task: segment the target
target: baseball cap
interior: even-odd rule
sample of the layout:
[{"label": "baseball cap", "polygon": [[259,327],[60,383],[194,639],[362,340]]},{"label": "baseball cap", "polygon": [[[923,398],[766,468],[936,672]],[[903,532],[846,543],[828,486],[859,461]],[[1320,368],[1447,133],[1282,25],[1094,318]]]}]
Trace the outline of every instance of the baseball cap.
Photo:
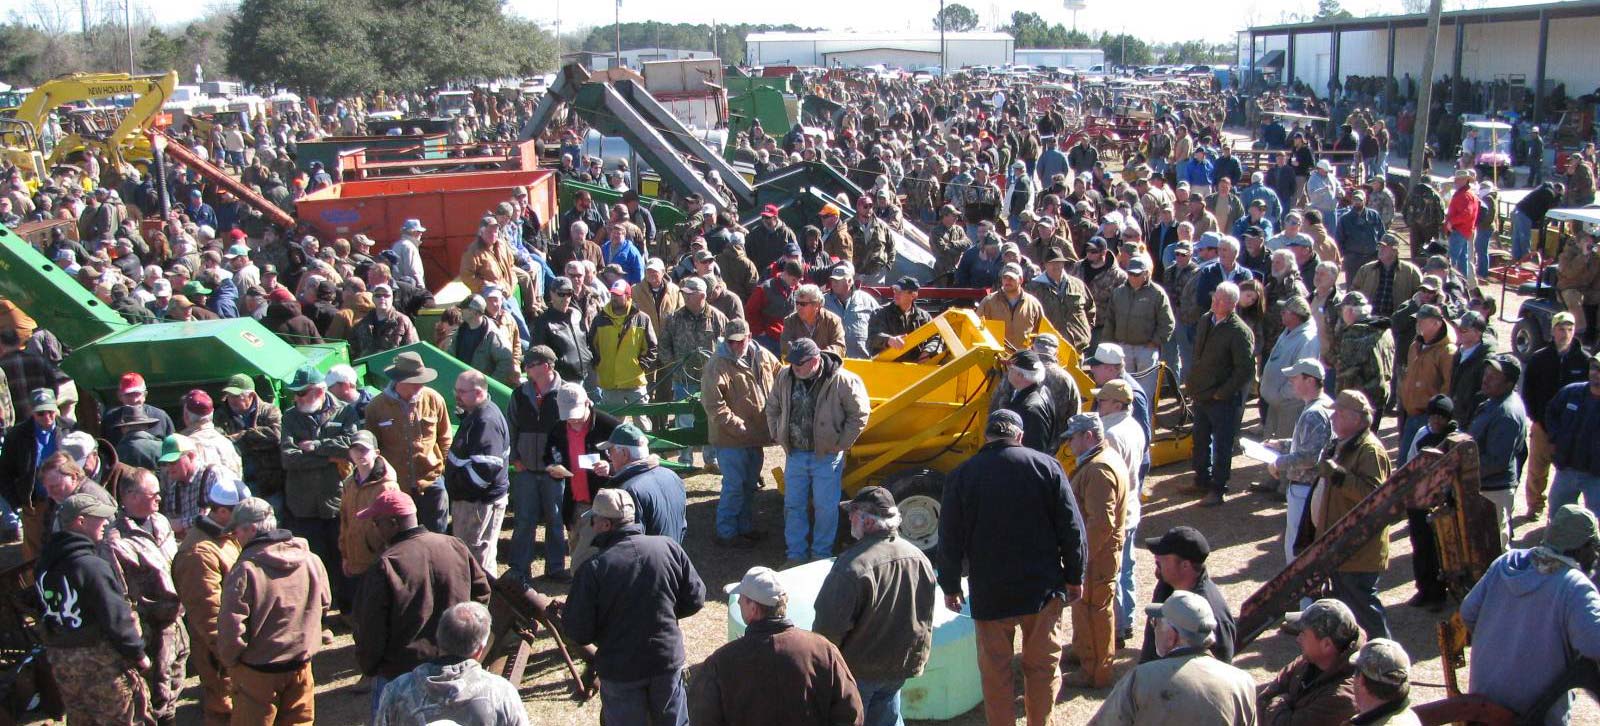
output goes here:
[{"label": "baseball cap", "polygon": [[774,204],[766,204],[760,212],[760,216],[765,217],[776,217],[779,213],[778,207]]},{"label": "baseball cap", "polygon": [[1011,437],[1019,435],[1024,431],[1024,424],[1019,414],[1008,409],[999,409],[990,414],[986,427],[986,435],[990,436]]},{"label": "baseball cap", "polygon": [[1094,398],[1128,403],[1132,403],[1132,391],[1127,381],[1119,378],[1108,381],[1100,387],[1091,391]]},{"label": "baseball cap", "polygon": [[1126,270],[1127,274],[1132,275],[1143,275],[1149,273],[1149,263],[1141,256],[1135,256],[1130,259],[1127,265]]},{"label": "baseball cap", "polygon": [[1207,232],[1202,234],[1198,242],[1195,246],[1195,250],[1214,249],[1218,248],[1221,240],[1221,236],[1214,232]]},{"label": "baseball cap", "polygon": [[556,294],[572,295],[575,291],[575,287],[571,280],[564,276],[557,276],[552,284],[551,291]]},{"label": "baseball cap", "polygon": [[1425,411],[1426,415],[1438,415],[1446,417],[1453,417],[1455,409],[1454,401],[1448,395],[1440,393],[1433,396],[1427,403]]},{"label": "baseball cap", "polygon": [[[225,531],[232,532],[244,526],[260,524],[275,513],[272,507],[265,499],[250,497],[239,502],[234,508],[230,522]],[[384,492],[399,494],[398,489]]]},{"label": "baseball cap", "polygon": [[34,413],[42,412],[59,413],[59,408],[55,391],[48,388],[38,388],[29,392],[29,405]]},{"label": "baseball cap", "polygon": [[392,296],[392,287],[386,283],[378,283],[371,288],[370,294],[375,297],[383,297]]},{"label": "baseball cap", "polygon": [[1402,646],[1396,641],[1385,638],[1380,638],[1368,642],[1359,650],[1355,659],[1355,668],[1368,680],[1396,686],[1406,684],[1409,680],[1410,659]]},{"label": "baseball cap", "polygon": [[1458,322],[1458,326],[1464,328],[1472,328],[1480,332],[1486,331],[1487,323],[1482,315],[1475,311],[1468,311],[1462,315]]},{"label": "baseball cap", "polygon": [[870,486],[862,489],[851,499],[841,503],[841,508],[846,510],[859,509],[878,516],[887,517],[894,516],[897,510],[895,501],[892,494],[885,488],[877,486]]},{"label": "baseball cap", "polygon": [[97,444],[93,436],[80,431],[75,431],[62,437],[58,450],[71,456],[80,466],[86,461],[88,454],[96,452]]},{"label": "baseball cap", "polygon": [[1014,277],[1020,279],[1023,275],[1022,267],[1016,263],[1006,263],[1002,268],[1001,273],[1001,277]]},{"label": "baseball cap", "polygon": [[707,292],[705,282],[699,278],[691,276],[684,279],[680,286],[683,294],[696,294],[703,295]]},{"label": "baseball cap", "polygon": [[1287,247],[1299,247],[1310,248],[1314,247],[1314,241],[1307,236],[1298,234],[1288,240]]},{"label": "baseball cap", "polygon": [[190,280],[183,286],[182,291],[185,296],[204,295],[211,294],[213,291],[198,280]]},{"label": "baseball cap", "polygon": [[692,258],[694,262],[700,262],[715,261],[715,255],[706,249],[699,249],[693,253]]},{"label": "baseball cap", "polygon": [[80,493],[70,496],[58,506],[58,522],[69,522],[81,516],[109,519],[116,515],[116,508],[112,503],[95,495],[86,493]]},{"label": "baseball cap", "polygon": [[1571,312],[1563,311],[1555,314],[1552,319],[1552,326],[1561,325],[1575,325],[1575,318]]},{"label": "baseball cap", "polygon": [[1211,550],[1208,542],[1201,532],[1194,528],[1186,525],[1172,528],[1160,537],[1145,539],[1145,546],[1155,555],[1176,555],[1187,561],[1198,563],[1205,562]]},{"label": "baseball cap", "polygon": [[486,300],[481,296],[475,294],[461,300],[457,307],[467,310],[472,310],[479,313],[483,313],[486,309]]},{"label": "baseball cap", "polygon": [[484,286],[481,293],[484,299],[486,300],[498,297],[503,301],[506,297],[506,291],[499,286],[490,284]]},{"label": "baseball cap", "polygon": [[740,595],[768,607],[775,606],[786,597],[786,591],[776,571],[764,566],[757,566],[749,569],[737,584],[730,584],[725,590],[728,595]]},{"label": "baseball cap", "polygon": [[587,518],[598,517],[609,519],[632,519],[636,511],[636,506],[632,496],[625,490],[614,488],[603,488],[595,493],[592,508],[582,516]]},{"label": "baseball cap", "polygon": [[1285,617],[1284,629],[1294,633],[1309,629],[1316,635],[1342,642],[1353,642],[1360,636],[1360,630],[1353,613],[1346,604],[1336,599],[1324,598],[1314,602],[1303,611],[1288,613]]},{"label": "baseball cap", "polygon": [[1097,413],[1090,412],[1077,414],[1071,417],[1066,424],[1065,434],[1070,437],[1088,431],[1103,433],[1103,422]]},{"label": "baseball cap", "polygon": [[1320,361],[1314,358],[1303,358],[1286,368],[1282,369],[1283,375],[1288,376],[1303,375],[1312,377],[1318,380],[1325,380],[1326,369]]},{"label": "baseball cap", "polygon": [[182,434],[170,434],[162,441],[161,454],[157,463],[168,464],[176,461],[186,453],[196,450],[194,439]]},{"label": "baseball cap", "polygon": [[1575,504],[1567,504],[1557,509],[1552,513],[1541,544],[1558,553],[1571,552],[1600,537],[1600,527],[1594,514]]},{"label": "baseball cap", "polygon": [[853,276],[853,270],[848,263],[839,263],[832,267],[829,276],[829,280],[850,280]]},{"label": "baseball cap", "polygon": [[1372,404],[1365,394],[1360,391],[1347,389],[1339,392],[1335,400],[1334,407],[1359,412],[1370,418],[1373,412]]},{"label": "baseball cap", "polygon": [[609,289],[610,294],[617,296],[631,297],[631,287],[625,279],[619,279],[612,283]]},{"label": "baseball cap", "polygon": [[371,504],[355,513],[358,519],[373,519],[381,517],[390,517],[414,515],[417,511],[415,503],[409,495],[397,489],[389,489],[380,493]]},{"label": "baseball cap", "polygon": [[666,267],[664,261],[658,257],[651,257],[647,262],[645,268],[647,270],[665,271]]},{"label": "baseball cap", "polygon": [[229,378],[225,385],[221,390],[223,394],[236,396],[255,391],[255,386],[251,378],[246,374],[235,374]]},{"label": "baseball cap", "polygon": [[234,507],[251,496],[250,489],[243,483],[231,477],[219,477],[207,490],[205,494],[207,503],[216,506]]},{"label": "baseball cap", "polygon": [[183,396],[182,401],[185,411],[198,416],[208,416],[214,412],[214,402],[208,393],[200,389],[193,389]]},{"label": "baseball cap", "polygon": [[1010,365],[1021,370],[1029,372],[1034,372],[1039,370],[1043,367],[1042,362],[1037,353],[1028,348],[1017,352],[1010,358]]},{"label": "baseball cap", "polygon": [[604,451],[616,446],[643,447],[648,445],[648,438],[642,430],[630,423],[625,423],[613,429],[607,440],[597,445],[597,449]]},{"label": "baseball cap", "polygon": [[587,394],[581,386],[575,383],[566,383],[557,389],[556,398],[559,418],[564,421],[576,418],[587,418],[589,411],[589,402]]},{"label": "baseball cap", "polygon": [[810,338],[799,338],[791,343],[787,356],[787,362],[793,365],[805,363],[820,356],[821,351],[818,345]]},{"label": "baseball cap", "polygon": [[1423,290],[1431,292],[1438,292],[1441,286],[1441,279],[1435,275],[1424,275],[1419,286]]},{"label": "baseball cap", "polygon": [[743,318],[733,319],[728,321],[724,328],[723,335],[724,339],[734,341],[747,339],[749,336],[749,327],[747,322]]},{"label": "baseball cap", "polygon": [[1443,320],[1444,316],[1441,310],[1438,306],[1431,304],[1424,304],[1419,307],[1416,316],[1416,320],[1431,318]]},{"label": "baseball cap", "polygon": [[1100,343],[1085,364],[1089,366],[1098,365],[1123,365],[1125,361],[1125,355],[1121,345],[1113,343]]},{"label": "baseball cap", "polygon": [[1174,592],[1164,603],[1147,605],[1145,609],[1147,616],[1160,618],[1164,622],[1183,633],[1191,635],[1203,635],[1211,633],[1216,627],[1216,618],[1207,600],[1201,595],[1186,591]]},{"label": "baseball cap", "polygon": [[1054,355],[1059,349],[1060,341],[1054,334],[1048,333],[1039,333],[1034,336],[1030,343],[1030,348],[1037,353],[1047,353]]},{"label": "baseball cap", "polygon": [[133,392],[143,392],[147,390],[145,381],[141,374],[134,372],[129,372],[123,374],[119,380],[119,394],[125,394]]},{"label": "baseball cap", "polygon": [[525,354],[524,361],[524,367],[546,363],[551,363],[557,361],[557,356],[554,350],[550,346],[541,344],[530,347]]},{"label": "baseball cap", "polygon": [[1519,381],[1522,374],[1522,367],[1520,362],[1514,355],[1508,354],[1490,355],[1484,367],[1495,369],[1503,375],[1514,385]]},{"label": "baseball cap", "polygon": [[370,430],[360,429],[354,434],[350,443],[350,447],[354,447],[358,446],[370,450],[378,450],[378,445],[376,437]]}]

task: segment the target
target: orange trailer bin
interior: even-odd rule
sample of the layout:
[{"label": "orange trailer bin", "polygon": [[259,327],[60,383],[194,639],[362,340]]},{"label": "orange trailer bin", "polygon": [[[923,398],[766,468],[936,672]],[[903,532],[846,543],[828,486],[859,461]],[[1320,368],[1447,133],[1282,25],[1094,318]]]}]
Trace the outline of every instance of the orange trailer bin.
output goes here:
[{"label": "orange trailer bin", "polygon": [[308,195],[297,202],[297,218],[314,228],[325,241],[364,233],[375,241],[375,251],[385,250],[394,243],[403,220],[415,217],[426,229],[421,250],[428,286],[435,292],[457,277],[461,256],[476,236],[482,216],[502,201],[510,201],[514,187],[525,187],[529,193],[529,203],[544,228],[550,229],[557,216],[557,184],[553,170],[530,170],[437,174],[343,182]]}]

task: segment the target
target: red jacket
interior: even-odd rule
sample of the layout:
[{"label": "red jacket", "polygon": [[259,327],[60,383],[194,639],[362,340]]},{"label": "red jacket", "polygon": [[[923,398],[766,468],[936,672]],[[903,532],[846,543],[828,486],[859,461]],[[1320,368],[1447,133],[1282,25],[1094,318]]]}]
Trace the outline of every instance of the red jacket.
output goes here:
[{"label": "red jacket", "polygon": [[1451,197],[1446,216],[1446,231],[1460,233],[1470,240],[1475,236],[1479,206],[1477,197],[1470,186],[1457,190]]}]

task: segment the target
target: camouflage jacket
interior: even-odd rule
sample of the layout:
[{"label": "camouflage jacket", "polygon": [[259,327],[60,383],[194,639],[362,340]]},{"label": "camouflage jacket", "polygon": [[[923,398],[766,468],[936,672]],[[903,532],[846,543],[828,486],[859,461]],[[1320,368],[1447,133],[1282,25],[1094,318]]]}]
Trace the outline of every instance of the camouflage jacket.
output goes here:
[{"label": "camouflage jacket", "polygon": [[1336,379],[1339,390],[1357,390],[1365,392],[1386,392],[1394,372],[1395,345],[1390,329],[1390,321],[1385,318],[1372,317],[1357,321],[1338,333],[1337,372]]},{"label": "camouflage jacket", "polygon": [[395,688],[384,688],[373,722],[374,726],[393,726],[426,723],[494,724],[498,726],[526,726],[528,719],[517,690],[510,682],[486,670],[474,659],[441,658],[423,664],[393,681]]},{"label": "camouflage jacket", "polygon": [[698,389],[704,367],[722,334],[728,320],[726,315],[708,304],[697,314],[685,307],[672,312],[665,320],[663,333],[660,340],[660,360],[672,373],[674,382],[687,386],[692,390]]},{"label": "camouflage jacket", "polygon": [[953,271],[962,255],[972,243],[961,225],[957,224],[947,227],[937,224],[929,234],[929,244],[936,256],[935,277]]},{"label": "camouflage jacket", "polygon": [[881,273],[887,274],[892,272],[896,258],[895,246],[888,223],[875,219],[871,225],[864,225],[857,219],[851,221],[848,228],[849,233],[854,242],[854,250],[852,256],[858,274],[870,276]]},{"label": "camouflage jacket", "polygon": [[142,622],[165,626],[176,622],[181,612],[180,601],[171,572],[172,561],[177,551],[178,544],[168,519],[158,512],[153,514],[141,525],[124,514],[115,519],[108,528],[104,546],[112,557],[125,582],[129,601]]}]

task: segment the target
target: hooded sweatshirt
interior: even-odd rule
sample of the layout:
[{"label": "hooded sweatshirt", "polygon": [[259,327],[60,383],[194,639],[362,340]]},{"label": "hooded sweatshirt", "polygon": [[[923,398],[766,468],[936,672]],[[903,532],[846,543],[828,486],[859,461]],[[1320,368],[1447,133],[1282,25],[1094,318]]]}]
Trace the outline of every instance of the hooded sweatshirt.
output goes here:
[{"label": "hooded sweatshirt", "polygon": [[287,672],[307,663],[321,648],[322,615],[331,602],[327,573],[321,560],[310,552],[307,542],[282,529],[258,535],[242,548],[239,559],[224,580],[223,606],[219,615],[216,655],[228,668],[241,663],[253,669],[268,672]]},{"label": "hooded sweatshirt", "polygon": [[110,563],[96,553],[96,544],[85,536],[71,531],[57,531],[47,542],[38,562],[36,590],[43,605],[42,623],[45,645],[51,648],[75,648],[107,643],[129,661],[136,661],[143,655],[143,643],[128,603],[125,589],[114,573]]},{"label": "hooded sweatshirt", "polygon": [[[1468,692],[1484,696],[1525,716],[1542,695],[1578,658],[1600,659],[1600,596],[1594,583],[1576,568],[1553,564],[1554,558],[1536,556],[1537,549],[1521,549],[1500,556],[1462,602],[1459,613],[1472,633],[1473,654]],[[1570,708],[1566,699],[1558,699],[1545,723],[1560,722]],[[1540,560],[1548,565],[1541,571]]]},{"label": "hooded sweatshirt", "polygon": [[412,671],[395,679],[396,688],[386,688],[374,721],[378,726],[409,726],[416,724],[442,723],[513,725],[528,724],[528,719],[517,690],[505,679],[487,671],[475,660],[452,657],[445,657],[422,664]]}]

